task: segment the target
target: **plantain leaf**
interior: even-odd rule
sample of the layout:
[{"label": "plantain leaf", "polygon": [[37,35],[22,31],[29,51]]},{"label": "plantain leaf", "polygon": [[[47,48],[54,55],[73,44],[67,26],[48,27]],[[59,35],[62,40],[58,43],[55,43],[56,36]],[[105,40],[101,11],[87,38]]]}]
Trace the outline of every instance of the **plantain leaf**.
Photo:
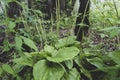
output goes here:
[{"label": "plantain leaf", "polygon": [[90,72],[82,66],[81,61],[81,59],[77,56],[74,60],[76,64],[77,64],[80,69],[81,73],[85,75],[89,80],[93,80]]},{"label": "plantain leaf", "polygon": [[68,69],[72,69],[73,65],[73,60],[69,60],[65,61],[66,67],[67,65]]},{"label": "plantain leaf", "polygon": [[65,74],[63,78],[61,79],[64,80],[80,80],[80,75],[78,71],[74,68],[70,70],[69,71],[69,72]]},{"label": "plantain leaf", "polygon": [[38,49],[32,40],[23,36],[21,36],[21,37],[26,45],[35,50],[36,51],[38,51]]},{"label": "plantain leaf", "polygon": [[12,67],[7,64],[3,64],[2,67],[3,71],[7,72],[8,73],[14,75],[12,76],[16,76],[16,74],[14,70],[13,71]]},{"label": "plantain leaf", "polygon": [[103,71],[105,71],[105,65],[102,59],[101,59],[97,57],[91,59],[87,59],[87,61],[91,63],[91,64],[95,66],[99,69]]},{"label": "plantain leaf", "polygon": [[1,67],[0,68],[0,78],[3,73],[3,71]]},{"label": "plantain leaf", "polygon": [[59,40],[58,41],[55,45],[56,48],[66,47],[71,45],[80,44],[78,43],[80,42],[76,41],[76,37],[74,36],[70,36]]},{"label": "plantain leaf", "polygon": [[71,60],[76,56],[78,55],[79,51],[79,49],[75,47],[66,47],[59,49],[56,54],[56,55],[51,57],[47,57],[48,60],[54,62],[62,62],[67,60]]},{"label": "plantain leaf", "polygon": [[16,23],[11,21],[10,21],[8,26],[9,30],[9,31],[14,32],[14,27],[15,29]]},{"label": "plantain leaf", "polygon": [[17,58],[13,60],[15,63],[19,64],[20,67],[20,65],[27,66],[25,65],[29,66],[33,66],[34,62],[34,61],[31,54],[26,52],[19,58]]},{"label": "plantain leaf", "polygon": [[15,37],[16,47],[18,50],[21,50],[22,46],[22,41],[21,37],[17,36]]},{"label": "plantain leaf", "polygon": [[115,51],[107,55],[111,58],[112,58],[113,62],[114,60],[119,66],[120,64],[120,49],[119,51]]},{"label": "plantain leaf", "polygon": [[46,60],[42,60],[40,61],[39,61],[34,65],[33,70],[33,75],[35,80],[60,80],[63,75],[64,75],[64,71],[62,67],[60,65],[53,63],[47,62]]}]

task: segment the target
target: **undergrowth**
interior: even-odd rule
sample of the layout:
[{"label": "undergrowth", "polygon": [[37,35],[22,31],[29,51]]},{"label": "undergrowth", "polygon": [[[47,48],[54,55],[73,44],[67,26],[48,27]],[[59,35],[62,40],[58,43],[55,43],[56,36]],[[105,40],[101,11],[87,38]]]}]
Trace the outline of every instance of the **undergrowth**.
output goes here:
[{"label": "undergrowth", "polygon": [[[0,3],[1,1],[2,10],[0,14],[0,42],[0,79],[3,80],[120,80],[120,24],[120,20],[119,15],[120,12],[118,3],[120,3],[119,1],[113,0],[102,2],[100,3],[96,1],[98,0],[92,0],[91,3],[90,20],[91,26],[89,32],[89,37],[84,37],[83,41],[81,42],[76,41],[76,36],[74,36],[73,32],[73,28],[74,28],[77,15],[75,14],[73,9],[73,14],[72,16],[62,15],[61,16],[60,11],[56,12],[58,14],[54,17],[58,20],[55,20],[53,17],[49,20],[44,18],[48,14],[44,14],[41,9],[40,11],[41,5],[36,5],[37,2],[32,4],[34,5],[33,6],[30,10],[27,6],[24,2],[25,1],[17,2],[22,6],[23,10],[20,17],[13,19],[8,17],[6,11],[9,6],[8,7],[7,3],[13,0],[1,0]],[[67,4],[70,8],[67,10],[71,10],[71,1]],[[20,25],[21,26],[16,26],[16,25]],[[43,3],[42,6],[44,6]]]}]

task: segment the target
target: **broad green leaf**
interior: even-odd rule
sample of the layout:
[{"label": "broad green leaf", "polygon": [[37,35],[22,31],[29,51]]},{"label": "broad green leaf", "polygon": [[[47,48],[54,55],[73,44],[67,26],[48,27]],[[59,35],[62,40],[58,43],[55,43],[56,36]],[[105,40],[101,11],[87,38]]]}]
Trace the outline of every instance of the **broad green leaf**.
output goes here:
[{"label": "broad green leaf", "polygon": [[55,50],[53,46],[45,45],[44,47],[44,51],[48,53],[48,56],[52,56],[56,55],[56,51],[58,50]]},{"label": "broad green leaf", "polygon": [[72,69],[73,65],[73,60],[69,60],[65,61],[66,67],[67,65],[68,69]]},{"label": "broad green leaf", "polygon": [[70,36],[59,40],[58,41],[55,45],[56,48],[66,47],[72,45],[78,44],[80,43],[76,41],[76,37],[74,36]]},{"label": "broad green leaf", "polygon": [[39,61],[34,65],[33,70],[33,75],[35,80],[60,80],[61,78],[64,74],[64,69],[58,64],[47,62],[46,60],[42,60],[40,61]]},{"label": "broad green leaf", "polygon": [[80,80],[80,73],[74,68],[68,71],[70,72],[66,73],[65,72],[64,78],[63,76],[62,80]]},{"label": "broad green leaf", "polygon": [[1,67],[0,68],[0,77],[2,75],[3,71]]},{"label": "broad green leaf", "polygon": [[11,30],[12,29],[15,27],[16,24],[17,23],[13,22],[10,21],[8,26]]},{"label": "broad green leaf", "polygon": [[32,58],[25,56],[23,56],[17,59],[14,59],[14,62],[18,64],[20,64],[26,66],[26,65],[29,66],[33,66],[33,62]]},{"label": "broad green leaf", "polygon": [[67,60],[71,60],[76,56],[78,55],[79,51],[79,49],[75,47],[66,47],[59,49],[56,54],[55,56],[51,57],[47,57],[48,60],[54,62],[62,62]]},{"label": "broad green leaf", "polygon": [[91,64],[95,66],[99,69],[103,71],[105,70],[104,66],[105,68],[105,63],[104,65],[103,60],[97,57],[89,59],[86,60],[91,63]]},{"label": "broad green leaf", "polygon": [[36,46],[32,40],[28,38],[21,36],[21,37],[26,45],[35,50],[35,51],[39,51],[38,50]]},{"label": "broad green leaf", "polygon": [[57,50],[53,48],[55,47],[52,46],[46,45],[44,47],[44,51],[46,52],[48,56],[52,56],[56,55]]},{"label": "broad green leaf", "polygon": [[82,74],[84,74],[89,80],[93,80],[91,74],[88,70],[83,67],[80,61],[80,58],[77,56],[74,60],[77,65],[79,65],[76,67],[79,67]]},{"label": "broad green leaf", "polygon": [[7,64],[3,64],[2,67],[3,70],[8,73],[14,75],[12,76],[16,76],[16,73],[15,72],[12,68],[12,67]]},{"label": "broad green leaf", "polygon": [[85,75],[89,80],[93,80],[91,75],[90,71],[89,71],[83,67],[81,69],[81,73]]},{"label": "broad green leaf", "polygon": [[115,30],[111,30],[110,33],[110,37],[114,37],[120,34],[120,29],[113,29]]},{"label": "broad green leaf", "polygon": [[18,63],[16,64],[12,67],[16,73],[19,73],[24,67],[24,66]]},{"label": "broad green leaf", "polygon": [[119,74],[119,69],[112,69],[110,70],[106,73],[101,76],[96,77],[99,79],[96,79],[96,80],[100,79],[98,80],[120,80],[120,77],[118,76]]},{"label": "broad green leaf", "polygon": [[8,27],[10,31],[14,31],[14,27],[16,26],[16,23],[11,21],[10,20]]},{"label": "broad green leaf", "polygon": [[19,76],[18,77],[17,75],[16,80],[24,80]]},{"label": "broad green leaf", "polygon": [[21,37],[17,36],[15,38],[16,48],[19,50],[21,50],[22,46],[22,41]]},{"label": "broad green leaf", "polygon": [[119,66],[120,64],[120,49],[119,51],[115,51],[107,55],[111,58],[112,58],[113,62],[114,60]]},{"label": "broad green leaf", "polygon": [[54,51],[54,47],[47,45],[45,45],[44,48],[45,52],[53,53],[52,52]]}]

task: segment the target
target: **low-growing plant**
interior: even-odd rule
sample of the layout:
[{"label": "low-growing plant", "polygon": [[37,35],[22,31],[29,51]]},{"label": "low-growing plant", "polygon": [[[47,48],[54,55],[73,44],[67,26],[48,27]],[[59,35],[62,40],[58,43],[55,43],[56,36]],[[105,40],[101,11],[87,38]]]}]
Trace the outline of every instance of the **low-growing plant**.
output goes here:
[{"label": "low-growing plant", "polygon": [[[9,77],[10,74],[11,76],[12,77],[8,79],[10,80],[14,80],[12,79],[19,80],[27,79],[32,80],[82,80],[80,79],[87,80],[107,80],[119,80],[119,72],[120,68],[119,59],[119,55],[120,51],[115,51],[115,52],[103,55],[102,55],[99,53],[96,54],[87,52],[81,51],[80,43],[79,42],[74,39],[76,39],[75,36],[70,36],[62,39],[60,39],[53,45],[45,45],[43,49],[39,52],[33,52],[27,53],[29,52],[24,52],[21,56],[13,60],[14,66],[13,64],[11,68],[8,64],[3,64],[1,68],[0,69],[1,77],[7,73],[6,77]],[[22,72],[22,76],[21,74]]]},{"label": "low-growing plant", "polygon": [[[12,0],[1,0],[6,4],[4,5],[3,6],[5,11],[3,15],[2,13],[0,17],[1,21],[0,24],[5,26],[5,30],[1,30],[4,34],[5,32],[5,37],[3,41],[2,46],[0,45],[1,52],[0,53],[0,80],[120,80],[120,74],[119,76],[120,66],[120,52],[119,48],[117,48],[118,50],[111,51],[103,50],[104,42],[97,43],[93,40],[86,38],[81,42],[76,41],[76,37],[74,36],[70,36],[59,39],[59,32],[60,28],[66,29],[71,28],[75,26],[75,21],[77,16],[74,12],[74,9],[72,16],[69,17],[65,15],[60,15],[59,11],[58,10],[58,15],[56,15],[57,21],[55,21],[52,17],[50,21],[45,19],[46,14],[42,13],[39,9],[39,7],[42,8],[41,5],[34,5],[30,8],[29,8],[23,3],[19,3],[22,7],[23,8],[23,12],[21,13],[21,17],[17,18],[14,20],[10,18],[7,17],[6,12],[6,8],[5,8],[8,2],[12,2]],[[116,46],[116,47],[120,47],[119,42],[120,44],[119,36],[120,32],[119,27],[119,9],[116,8],[117,6],[115,2],[110,2],[108,1],[104,3],[100,3],[101,5],[96,1],[94,1],[96,7],[94,11],[92,9],[90,18],[91,22],[91,32],[95,30],[99,32],[100,32],[100,34],[98,33],[102,39],[106,37],[110,39],[113,38],[113,39],[117,36]],[[21,27],[16,28],[16,23],[20,23],[21,21],[24,25]],[[71,3],[66,4],[71,8],[67,10],[72,11]],[[95,36],[93,35],[97,33],[89,33],[90,36]],[[37,9],[34,7],[39,6]],[[104,10],[100,8],[105,8],[105,10]],[[108,39],[108,44],[110,43]],[[115,9],[114,11],[112,10]]]}]

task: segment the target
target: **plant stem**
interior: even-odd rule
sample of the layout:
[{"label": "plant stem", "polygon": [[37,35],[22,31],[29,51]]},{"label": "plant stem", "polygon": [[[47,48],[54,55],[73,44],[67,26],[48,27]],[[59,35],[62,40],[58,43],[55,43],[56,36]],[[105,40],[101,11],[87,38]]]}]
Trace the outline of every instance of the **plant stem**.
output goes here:
[{"label": "plant stem", "polygon": [[115,0],[113,0],[113,2],[116,13],[117,18],[119,19],[119,15],[116,4],[115,5]]}]

